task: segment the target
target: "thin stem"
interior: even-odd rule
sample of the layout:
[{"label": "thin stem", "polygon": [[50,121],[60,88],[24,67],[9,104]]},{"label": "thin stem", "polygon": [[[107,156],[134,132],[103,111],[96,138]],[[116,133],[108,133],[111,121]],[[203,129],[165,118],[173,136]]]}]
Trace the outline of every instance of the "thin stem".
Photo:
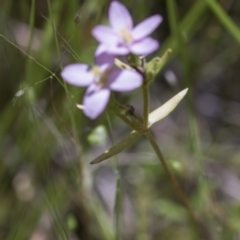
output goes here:
[{"label": "thin stem", "polygon": [[[115,155],[113,159],[113,163],[112,163],[115,174],[116,183],[115,202],[114,206],[115,220],[115,238],[116,240],[120,240],[120,231],[121,213],[121,205],[122,207],[121,200],[122,193],[121,190],[121,182],[119,165],[117,155]],[[113,145],[115,144],[114,141],[112,126],[109,114],[107,114],[107,120],[110,134],[110,138]]]},{"label": "thin stem", "polygon": [[[189,42],[194,35],[195,35],[199,28],[203,26],[208,18],[203,17],[204,14],[206,14],[207,5],[204,1],[200,0],[197,1],[195,1],[195,3],[183,19],[179,24],[180,31],[185,33],[184,34],[185,38],[189,40]],[[177,52],[177,45],[175,37],[172,33],[171,36],[167,39],[166,39],[164,43],[161,47],[159,53],[156,55],[160,55],[165,52],[168,48],[172,49],[174,54],[178,53]],[[201,21],[198,20],[201,19]]]},{"label": "thin stem", "polygon": [[62,61],[61,53],[60,52],[59,45],[57,37],[57,35],[54,24],[53,14],[51,6],[50,0],[47,0],[48,7],[49,13],[51,20],[52,28],[54,36],[55,44],[56,44],[57,52],[59,58],[61,70],[63,68]]},{"label": "thin stem", "polygon": [[29,20],[30,31],[29,35],[27,53],[30,54],[31,49],[32,45],[33,35],[34,24],[35,10],[35,0],[32,0],[31,3],[30,17]]},{"label": "thin stem", "polygon": [[143,130],[139,128],[133,123],[125,116],[116,111],[113,112],[123,121],[130,127],[134,130],[138,132],[140,132]]},{"label": "thin stem", "polygon": [[[47,0],[47,2],[49,13],[51,23],[52,27],[53,35],[56,46],[58,56],[61,70],[63,69],[62,58],[58,41],[57,32],[54,21],[54,16],[50,0]],[[83,163],[81,157],[81,153],[80,144],[78,144],[80,143],[76,144],[76,150],[78,151],[79,155],[79,162],[78,160],[79,166],[79,171],[80,179],[82,180],[80,184],[79,185],[79,189],[82,194],[83,194],[84,189],[83,168],[84,168]],[[73,134],[76,141],[77,143],[78,141],[78,137],[76,124],[75,119],[73,115],[73,113],[70,109],[69,113],[71,121]],[[63,85],[64,89],[66,94],[68,103],[72,105],[69,95],[66,82],[64,80]]]},{"label": "thin stem", "polygon": [[116,185],[115,202],[114,206],[115,218],[115,231],[116,233],[115,238],[116,240],[120,240],[121,238],[120,230],[121,216],[122,203],[121,198],[122,195],[121,190],[121,181],[119,169],[115,170]]},{"label": "thin stem", "polygon": [[172,185],[178,196],[179,197],[186,208],[193,222],[198,226],[198,222],[197,220],[186,196],[182,190],[176,179],[169,168],[163,155],[154,138],[150,131],[146,131],[145,134],[151,144],[159,159],[164,169],[167,174]]},{"label": "thin stem", "polygon": [[[197,173],[196,178],[197,176],[197,206],[198,212],[201,211],[204,215],[205,222],[210,226],[214,226],[216,223],[214,219],[208,211],[205,211],[208,209],[207,204],[209,200],[210,190],[208,185],[207,180],[204,176],[203,163],[202,159],[201,144],[197,120],[196,116],[194,112],[193,102],[193,93],[190,89],[186,99],[187,105],[187,113],[189,125],[190,138],[189,139],[189,145],[195,157],[196,169]],[[167,0],[167,6],[170,25],[171,30],[178,44],[179,56],[182,62],[183,66],[184,78],[184,82],[186,87],[191,89],[192,82],[189,80],[192,79],[191,72],[191,65],[188,52],[187,44],[183,36],[179,26],[179,21],[176,0]]]},{"label": "thin stem", "polygon": [[143,84],[142,88],[143,92],[143,120],[145,129],[147,129],[148,125],[148,121],[149,109],[149,94],[148,83],[144,83],[146,84]]},{"label": "thin stem", "polygon": [[[22,53],[32,60],[33,61],[42,68],[54,76],[55,76],[55,73],[54,73],[47,68],[39,62],[34,58],[28,54],[15,44],[9,40],[4,35],[0,34],[0,38],[1,37],[10,44],[12,45]],[[59,81],[61,84],[61,80],[60,82],[59,78],[57,78]]]},{"label": "thin stem", "polygon": [[240,30],[238,26],[227,14],[221,6],[221,5],[214,0],[205,0],[205,3],[207,3],[209,8],[212,10],[215,15],[219,20],[221,23],[238,43],[239,45],[240,43]]},{"label": "thin stem", "polygon": [[[138,118],[132,112],[132,114],[125,108],[114,99],[114,101],[117,103],[109,107],[109,110],[113,112],[116,115],[131,128],[136,131],[138,132],[142,132],[144,128]],[[127,116],[127,115],[131,117],[131,121]]]}]

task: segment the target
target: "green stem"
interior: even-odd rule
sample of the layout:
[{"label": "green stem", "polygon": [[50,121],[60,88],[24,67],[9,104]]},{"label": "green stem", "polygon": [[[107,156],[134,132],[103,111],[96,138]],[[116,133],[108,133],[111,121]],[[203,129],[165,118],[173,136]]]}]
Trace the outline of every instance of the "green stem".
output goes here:
[{"label": "green stem", "polygon": [[[121,205],[122,207],[121,200],[121,195],[122,197],[121,188],[121,182],[119,165],[117,157],[117,155],[115,155],[113,161],[113,167],[115,174],[116,183],[115,202],[114,206],[115,220],[115,238],[116,240],[120,240],[120,231],[121,213]],[[110,134],[110,138],[113,145],[115,144],[114,141],[112,126],[110,118],[108,114],[107,115],[107,120]]]},{"label": "green stem", "polygon": [[[83,194],[84,188],[83,169],[84,167],[81,156],[80,142],[79,144],[78,137],[77,128],[74,116],[73,117],[73,113],[70,109],[69,113],[71,121],[72,126],[72,130],[74,138],[77,143],[76,145],[76,149],[80,155],[78,163],[79,163],[79,171],[80,179],[82,180],[80,184],[79,185],[79,189],[82,194]],[[54,40],[55,42],[58,56],[61,70],[63,69],[62,58],[58,41],[57,32],[54,21],[54,17],[55,17],[53,13],[51,4],[50,0],[47,0],[48,10],[49,10],[49,14],[51,21],[52,28]],[[63,85],[64,89],[66,94],[69,105],[72,105],[72,101],[70,99],[67,87],[67,84],[64,80]]]},{"label": "green stem", "polygon": [[176,179],[169,168],[163,155],[154,138],[150,131],[147,131],[143,134],[145,134],[153,148],[159,159],[165,171],[166,172],[171,183],[178,196],[179,197],[186,208],[192,221],[198,226],[198,222],[192,209],[186,196],[182,190]]},{"label": "green stem", "polygon": [[[22,53],[32,60],[33,61],[42,68],[51,74],[56,77],[55,74],[39,62],[34,58],[28,54],[15,44],[9,40],[9,39],[4,36],[5,35],[0,34],[0,38],[1,37],[7,42],[13,46],[17,49]],[[60,84],[62,82],[57,78],[59,80]]]},{"label": "green stem", "polygon": [[28,43],[27,53],[30,54],[31,49],[32,45],[33,35],[34,24],[35,10],[35,0],[32,0],[31,3],[30,17],[29,20],[30,32],[29,36]]},{"label": "green stem", "polygon": [[143,92],[143,120],[145,129],[147,129],[148,125],[148,121],[149,109],[149,94],[148,83],[144,83],[146,84],[143,84],[142,88]]},{"label": "green stem", "polygon": [[123,121],[130,127],[134,130],[138,132],[142,132],[142,129],[138,127],[133,123],[125,116],[121,114],[117,111],[114,111],[115,114]]},{"label": "green stem", "polygon": [[116,240],[120,240],[121,238],[120,230],[121,216],[121,207],[122,209],[121,198],[122,194],[121,193],[121,181],[119,169],[118,167],[117,170],[115,169],[116,186],[115,201],[114,209],[115,215],[115,231],[116,233],[115,238]]},{"label": "green stem", "polygon": [[[190,90],[186,98],[187,106],[187,113],[189,125],[190,138],[189,139],[189,145],[191,149],[194,154],[196,166],[197,190],[197,202],[196,206],[199,213],[201,211],[204,215],[205,222],[210,226],[216,225],[215,221],[207,210],[208,208],[207,204],[210,194],[210,190],[208,185],[207,180],[204,176],[203,163],[202,159],[201,144],[197,120],[193,105],[194,99],[192,90]],[[178,47],[179,56],[183,65],[184,79],[185,86],[190,89],[192,84],[190,79],[192,79],[191,68],[191,64],[188,51],[187,44],[182,35],[179,25],[178,11],[176,0],[168,0],[167,3],[168,14],[169,18],[170,26],[172,33],[176,40]]]},{"label": "green stem", "polygon": [[238,25],[227,15],[226,11],[222,8],[220,4],[214,0],[205,0],[205,3],[207,3],[208,7],[212,10],[215,15],[219,20],[221,23],[238,43],[239,45],[240,43],[240,30]]},{"label": "green stem", "polygon": [[54,36],[55,44],[56,44],[57,52],[59,58],[61,70],[62,68],[63,70],[62,59],[59,46],[58,42],[57,35],[54,23],[53,14],[51,6],[50,0],[47,0],[48,7],[49,13],[51,20],[52,28]]}]

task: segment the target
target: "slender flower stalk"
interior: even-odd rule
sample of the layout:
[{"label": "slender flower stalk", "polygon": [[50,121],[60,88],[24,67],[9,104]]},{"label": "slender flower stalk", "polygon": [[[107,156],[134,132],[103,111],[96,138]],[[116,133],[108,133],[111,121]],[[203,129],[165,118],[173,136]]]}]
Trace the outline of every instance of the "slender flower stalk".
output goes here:
[{"label": "slender flower stalk", "polygon": [[[122,202],[122,198],[121,181],[120,170],[117,155],[115,155],[112,163],[115,174],[116,184],[115,201],[114,205],[115,229],[115,238],[116,240],[120,240],[120,228],[121,218]],[[113,145],[114,143],[113,131],[111,122],[108,112],[107,115],[107,120],[110,134],[110,138]]]},{"label": "slender flower stalk", "polygon": [[149,88],[148,83],[145,82],[142,87],[143,97],[143,119],[144,125],[146,129],[148,128],[148,124],[149,110]]},{"label": "slender flower stalk", "polygon": [[149,141],[158,157],[164,169],[167,174],[172,186],[186,208],[192,220],[195,224],[198,224],[198,222],[192,209],[186,196],[182,190],[176,179],[169,168],[163,155],[154,138],[150,131],[146,131],[145,134],[145,135]]}]

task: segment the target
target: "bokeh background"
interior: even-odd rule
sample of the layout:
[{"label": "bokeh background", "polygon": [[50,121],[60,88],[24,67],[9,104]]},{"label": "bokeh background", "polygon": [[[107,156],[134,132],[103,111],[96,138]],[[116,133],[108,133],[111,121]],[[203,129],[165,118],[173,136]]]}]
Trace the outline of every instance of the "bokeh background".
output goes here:
[{"label": "bokeh background", "polygon": [[[156,56],[161,56],[167,48],[171,48],[173,53],[168,63],[150,87],[151,109],[155,109],[184,88],[189,87],[189,94],[170,116],[153,126],[152,131],[173,173],[176,177],[201,223],[201,235],[191,224],[186,210],[178,198],[148,141],[143,136],[130,148],[118,155],[119,167],[119,175],[115,172],[112,159],[96,165],[89,164],[92,159],[112,145],[111,134],[115,143],[129,133],[130,129],[115,116],[104,114],[94,121],[87,119],[80,110],[76,108],[76,103],[81,103],[84,90],[64,84],[60,77],[61,67],[74,62],[83,62],[91,65],[97,44],[91,34],[91,30],[95,25],[108,23],[107,14],[110,0],[0,0],[0,7],[0,198],[0,240],[52,240],[56,239],[85,240],[135,239],[139,240],[208,239],[240,240],[240,53],[240,0],[234,0],[151,0],[121,0],[131,13],[136,24],[154,14],[161,14],[165,20],[152,35],[161,42],[159,51],[147,57],[147,61]],[[116,94],[121,103],[133,105],[137,114],[142,115],[142,100],[141,89],[127,94]],[[116,180],[120,176],[121,204],[114,210],[115,202]],[[120,211],[120,234],[115,231],[115,214]]]}]

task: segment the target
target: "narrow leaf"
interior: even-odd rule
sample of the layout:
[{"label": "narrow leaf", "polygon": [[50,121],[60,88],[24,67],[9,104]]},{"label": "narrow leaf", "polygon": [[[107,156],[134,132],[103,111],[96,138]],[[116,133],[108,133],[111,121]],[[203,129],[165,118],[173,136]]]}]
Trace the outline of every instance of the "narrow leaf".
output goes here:
[{"label": "narrow leaf", "polygon": [[169,115],[176,107],[186,94],[188,90],[189,89],[184,89],[184,90],[180,92],[164,104],[149,114],[148,127],[149,128],[155,123],[159,121]]},{"label": "narrow leaf", "polygon": [[92,161],[91,164],[95,164],[103,161],[121,152],[130,146],[141,134],[141,133],[134,131],[132,131],[129,135],[115,145],[111,148],[107,150]]}]

